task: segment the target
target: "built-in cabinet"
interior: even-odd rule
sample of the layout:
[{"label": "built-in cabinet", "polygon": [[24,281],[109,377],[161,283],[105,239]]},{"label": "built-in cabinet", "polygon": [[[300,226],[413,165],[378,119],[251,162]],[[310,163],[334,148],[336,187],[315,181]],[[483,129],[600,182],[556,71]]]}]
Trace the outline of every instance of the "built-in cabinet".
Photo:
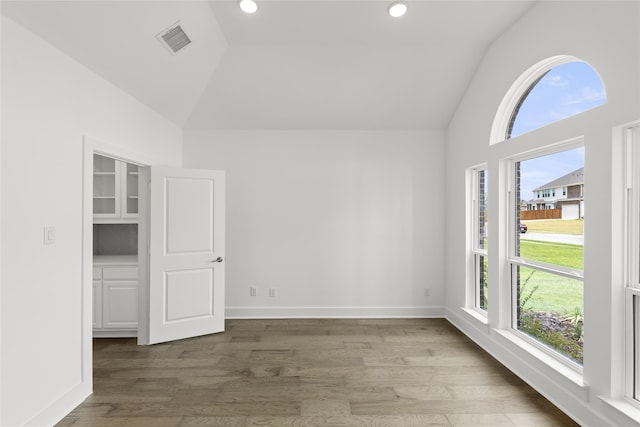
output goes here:
[{"label": "built-in cabinet", "polygon": [[94,262],[93,275],[93,328],[95,337],[113,337],[136,336],[138,325],[138,274],[137,251],[138,194],[139,169],[137,165],[124,162],[110,157],[94,154],[93,181]]},{"label": "built-in cabinet", "polygon": [[137,256],[95,256],[93,272],[93,320],[94,336],[133,336],[137,335],[138,319],[138,271]]},{"label": "built-in cabinet", "polygon": [[116,222],[133,223],[137,222],[138,216],[138,189],[139,169],[137,165],[128,163],[108,157],[95,154],[94,159],[93,182],[93,203],[94,223],[112,223]]}]

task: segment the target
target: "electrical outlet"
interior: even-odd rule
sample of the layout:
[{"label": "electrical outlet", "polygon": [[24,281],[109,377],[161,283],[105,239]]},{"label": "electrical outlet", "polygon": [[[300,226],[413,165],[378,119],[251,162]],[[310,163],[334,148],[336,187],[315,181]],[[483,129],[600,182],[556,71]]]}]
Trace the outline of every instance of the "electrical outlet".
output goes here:
[{"label": "electrical outlet", "polygon": [[276,289],[277,288],[269,288],[269,297],[276,297],[277,294]]},{"label": "electrical outlet", "polygon": [[257,288],[255,287],[250,287],[250,296],[253,297],[257,296]]},{"label": "electrical outlet", "polygon": [[430,288],[424,288],[424,296],[430,296]]}]

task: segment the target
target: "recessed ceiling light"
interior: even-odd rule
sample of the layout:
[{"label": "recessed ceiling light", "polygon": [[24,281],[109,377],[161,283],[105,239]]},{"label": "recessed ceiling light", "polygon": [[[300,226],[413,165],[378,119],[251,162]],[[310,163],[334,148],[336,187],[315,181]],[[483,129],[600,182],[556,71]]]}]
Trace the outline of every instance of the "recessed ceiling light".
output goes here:
[{"label": "recessed ceiling light", "polygon": [[388,11],[389,15],[395,18],[403,16],[406,12],[408,7],[406,2],[400,1],[399,1],[391,3],[388,9]]},{"label": "recessed ceiling light", "polygon": [[258,7],[256,2],[253,0],[240,0],[239,5],[242,11],[249,14],[256,12]]}]

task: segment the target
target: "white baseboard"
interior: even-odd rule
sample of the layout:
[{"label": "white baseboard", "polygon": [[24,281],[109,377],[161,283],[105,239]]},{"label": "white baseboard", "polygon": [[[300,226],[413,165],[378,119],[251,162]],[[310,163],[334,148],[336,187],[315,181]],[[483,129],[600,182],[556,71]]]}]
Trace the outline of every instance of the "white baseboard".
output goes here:
[{"label": "white baseboard", "polygon": [[24,424],[25,427],[33,427],[52,426],[60,421],[79,405],[92,393],[91,384],[85,381],[78,384],[34,417]]},{"label": "white baseboard", "polygon": [[589,401],[589,395],[587,391],[577,392],[569,380],[562,381],[552,368],[545,369],[531,357],[531,360],[527,360],[527,355],[504,344],[504,340],[496,339],[497,333],[491,333],[491,328],[487,328],[486,325],[475,324],[462,314],[462,309],[458,312],[451,309],[445,309],[445,318],[453,325],[486,351],[493,357],[580,424],[586,427],[602,427],[607,426],[614,427],[614,423],[602,416]]},{"label": "white baseboard", "polygon": [[430,307],[226,307],[226,319],[254,319],[277,318],[419,318],[444,317],[444,307],[436,306]]},{"label": "white baseboard", "polygon": [[125,330],[121,331],[105,330],[93,330],[93,338],[133,338],[138,336],[138,330]]}]

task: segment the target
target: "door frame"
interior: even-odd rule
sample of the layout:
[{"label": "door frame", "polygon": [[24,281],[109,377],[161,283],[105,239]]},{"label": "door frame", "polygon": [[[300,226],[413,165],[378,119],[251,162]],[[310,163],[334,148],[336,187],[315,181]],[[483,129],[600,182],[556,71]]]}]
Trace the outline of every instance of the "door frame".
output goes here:
[{"label": "door frame", "polygon": [[82,305],[81,338],[81,365],[81,381],[87,385],[91,394],[93,390],[93,329],[92,325],[93,305],[93,289],[92,285],[93,259],[93,157],[96,153],[140,166],[139,184],[138,256],[139,273],[138,280],[138,342],[148,334],[147,321],[145,313],[148,308],[147,286],[148,278],[148,203],[149,197],[148,178],[149,168],[152,162],[147,156],[121,147],[105,143],[84,135],[83,141],[82,220],[82,268],[81,293]]}]

